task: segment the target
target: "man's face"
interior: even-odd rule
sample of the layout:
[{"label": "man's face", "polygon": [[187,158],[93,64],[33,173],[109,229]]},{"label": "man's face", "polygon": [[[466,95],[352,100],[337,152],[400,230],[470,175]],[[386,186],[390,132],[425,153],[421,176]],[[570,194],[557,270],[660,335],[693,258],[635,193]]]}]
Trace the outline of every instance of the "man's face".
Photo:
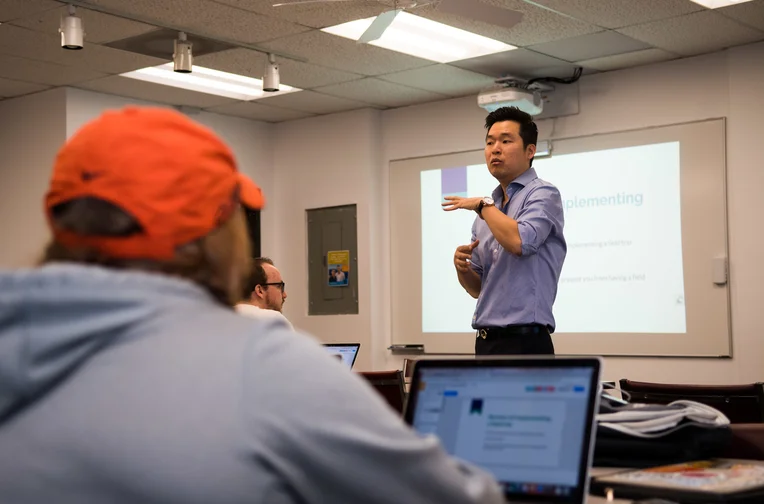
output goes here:
[{"label": "man's face", "polygon": [[530,165],[530,160],[535,153],[535,145],[529,145],[524,148],[522,139],[519,133],[520,127],[519,123],[512,121],[504,121],[493,124],[487,133],[485,149],[486,163],[492,176],[502,183],[509,183],[526,170]]},{"label": "man's face", "polygon": [[[264,308],[281,312],[284,303],[287,297],[285,289],[282,291],[279,285],[268,285],[266,286],[262,286],[264,290],[263,300]],[[262,264],[267,276],[267,284],[277,284],[283,282],[282,277],[279,271],[275,266],[268,264]]]}]

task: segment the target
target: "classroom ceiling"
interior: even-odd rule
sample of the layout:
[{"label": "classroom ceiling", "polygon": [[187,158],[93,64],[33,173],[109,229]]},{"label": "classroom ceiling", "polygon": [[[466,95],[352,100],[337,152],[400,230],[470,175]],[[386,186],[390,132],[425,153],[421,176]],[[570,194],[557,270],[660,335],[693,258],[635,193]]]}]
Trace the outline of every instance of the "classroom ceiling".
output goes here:
[{"label": "classroom ceiling", "polygon": [[[66,3],[55,0],[0,0],[0,99],[30,94],[62,85],[271,122],[276,122],[367,107],[386,109],[474,94],[493,83],[494,79],[508,75],[528,78],[545,76],[568,77],[578,65],[590,74],[703,54],[764,39],[764,0],[756,0],[711,11],[689,0],[480,0],[488,4],[524,12],[522,21],[510,30],[441,13],[431,5],[418,8],[413,13],[519,47],[512,51],[445,64],[441,64],[320,32],[320,28],[379,14],[391,6],[393,0],[352,0],[273,8],[274,0],[86,0],[89,4],[122,17],[83,8],[76,10],[83,20],[86,38],[84,51],[67,51],[60,48],[59,18],[66,13]],[[149,42],[165,29],[185,29],[201,48],[206,42],[208,53],[195,55],[194,65],[260,78],[267,56],[251,46],[295,56],[305,61],[280,58],[281,82],[305,90],[247,102],[128,79],[117,74],[171,61],[171,54],[160,58]]]}]

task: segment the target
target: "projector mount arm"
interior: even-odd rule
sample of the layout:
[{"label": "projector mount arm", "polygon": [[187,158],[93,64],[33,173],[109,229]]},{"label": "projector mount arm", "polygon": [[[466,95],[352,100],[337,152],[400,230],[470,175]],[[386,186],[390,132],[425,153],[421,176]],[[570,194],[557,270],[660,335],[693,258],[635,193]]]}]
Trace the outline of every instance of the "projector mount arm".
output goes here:
[{"label": "projector mount arm", "polygon": [[552,91],[556,88],[550,83],[571,84],[579,80],[582,74],[583,68],[577,66],[572,76],[568,78],[548,77],[537,77],[529,79],[525,79],[518,77],[509,75],[495,80],[495,83],[507,87],[516,87],[532,91],[547,92]]},{"label": "projector mount arm", "polygon": [[541,82],[537,82],[529,83],[529,80],[511,76],[506,76],[495,80],[495,83],[504,87],[514,87],[524,89],[531,91],[547,92],[556,89],[553,85]]}]

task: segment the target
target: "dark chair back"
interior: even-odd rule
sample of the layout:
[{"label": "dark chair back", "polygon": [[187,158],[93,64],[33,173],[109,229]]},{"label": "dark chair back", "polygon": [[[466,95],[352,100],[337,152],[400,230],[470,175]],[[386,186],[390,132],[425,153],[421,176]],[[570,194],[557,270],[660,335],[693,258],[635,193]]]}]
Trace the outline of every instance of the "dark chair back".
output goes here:
[{"label": "dark chair back", "polygon": [[403,373],[400,369],[394,371],[360,372],[358,373],[365,378],[396,412],[402,414],[404,410],[405,400],[405,393]]},{"label": "dark chair back", "polygon": [[721,455],[726,458],[746,459],[755,460],[764,460],[764,422],[757,424],[735,424],[731,425],[732,438],[725,452]]},{"label": "dark chair back", "polygon": [[630,393],[630,402],[636,402],[658,404],[665,404],[682,399],[695,401],[714,407],[726,415],[732,423],[764,423],[764,382],[741,385],[702,385],[668,384],[639,382],[621,378],[620,383],[621,390]]}]

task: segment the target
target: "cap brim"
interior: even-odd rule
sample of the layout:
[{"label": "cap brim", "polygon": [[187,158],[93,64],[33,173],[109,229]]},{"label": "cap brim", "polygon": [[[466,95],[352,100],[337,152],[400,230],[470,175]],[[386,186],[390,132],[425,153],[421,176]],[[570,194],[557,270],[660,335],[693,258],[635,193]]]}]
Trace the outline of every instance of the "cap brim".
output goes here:
[{"label": "cap brim", "polygon": [[241,203],[249,209],[258,210],[262,209],[265,205],[265,199],[259,186],[242,173],[238,173]]}]

